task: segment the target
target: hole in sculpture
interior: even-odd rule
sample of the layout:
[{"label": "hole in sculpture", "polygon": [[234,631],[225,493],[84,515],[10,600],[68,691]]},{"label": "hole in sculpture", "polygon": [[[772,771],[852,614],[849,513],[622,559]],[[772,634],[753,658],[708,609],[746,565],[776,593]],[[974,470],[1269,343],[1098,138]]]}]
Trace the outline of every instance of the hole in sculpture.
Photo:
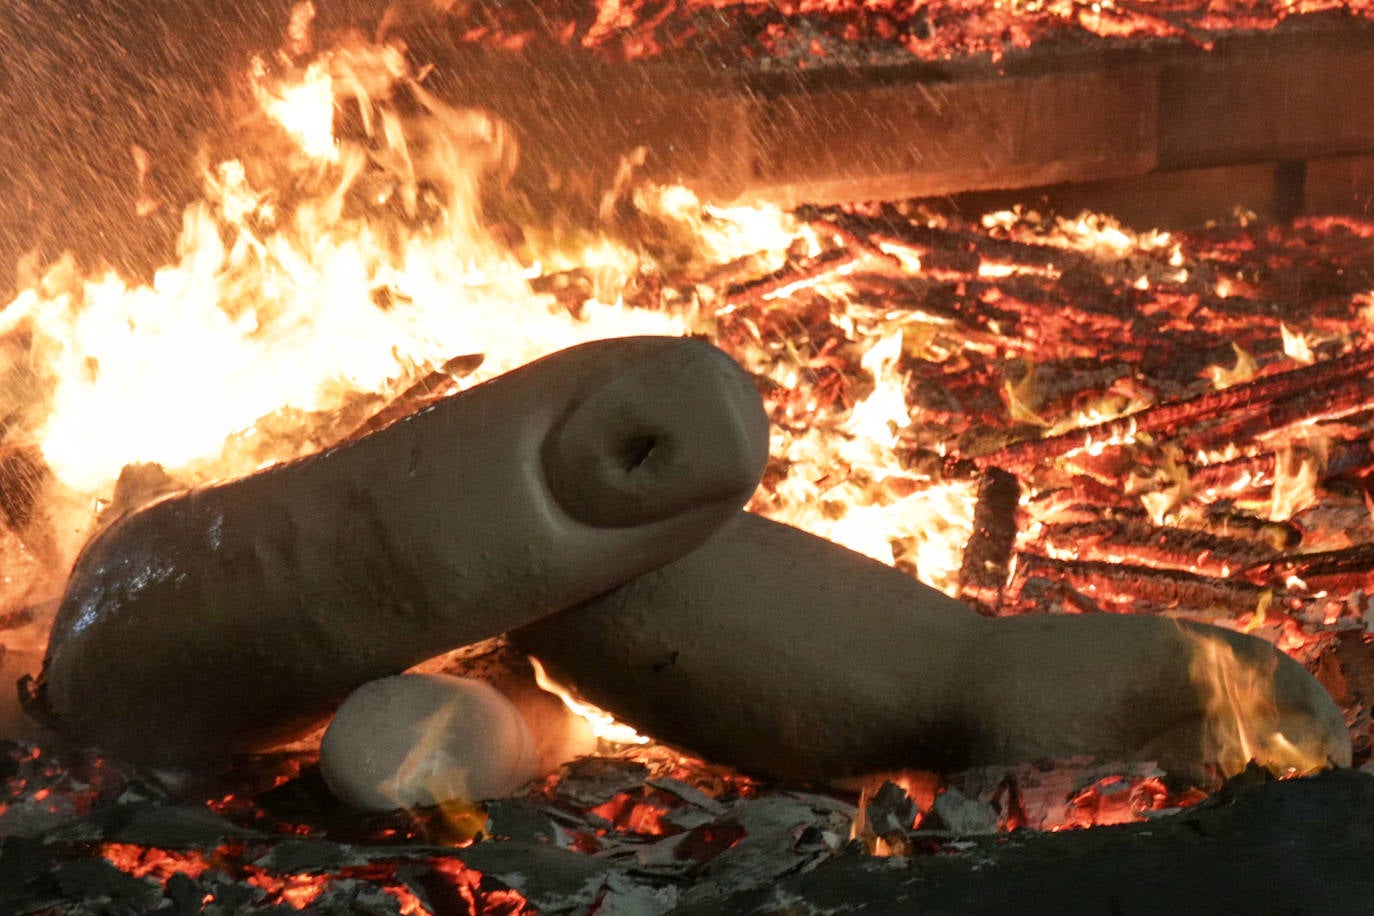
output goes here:
[{"label": "hole in sculpture", "polygon": [[651,434],[633,436],[624,443],[622,451],[622,465],[627,472],[633,472],[642,466],[650,457],[659,446],[659,437]]}]

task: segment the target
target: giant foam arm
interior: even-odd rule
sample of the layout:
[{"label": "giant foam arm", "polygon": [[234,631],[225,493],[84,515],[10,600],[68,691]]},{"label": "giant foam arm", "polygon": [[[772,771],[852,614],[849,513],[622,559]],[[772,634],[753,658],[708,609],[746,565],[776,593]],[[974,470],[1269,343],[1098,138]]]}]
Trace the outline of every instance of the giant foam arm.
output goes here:
[{"label": "giant foam arm", "polygon": [[736,513],[757,484],[767,458],[767,420],[752,381],[727,355],[700,341],[670,338],[624,338],[572,347],[469,390],[356,442],[235,481],[187,491],[126,516],[97,535],[75,563],[50,639],[38,696],[56,722],[79,739],[128,757],[178,761],[267,746],[313,726],[359,684],[392,674],[446,650],[505,632],[616,586],[685,554]]},{"label": "giant foam arm", "polygon": [[511,634],[517,645],[541,659],[555,676],[645,733],[752,772],[818,781],[896,768],[946,768],[1075,756],[1160,760],[1174,768],[1194,770],[1207,762],[1208,701],[1190,671],[1198,640],[1219,640],[1251,669],[1268,678],[1279,724],[1290,741],[1340,765],[1351,762],[1350,738],[1338,707],[1306,670],[1259,638],[1160,618],[1112,615],[987,618],[899,571],[793,528],[743,513],[695,552],[618,589]]}]

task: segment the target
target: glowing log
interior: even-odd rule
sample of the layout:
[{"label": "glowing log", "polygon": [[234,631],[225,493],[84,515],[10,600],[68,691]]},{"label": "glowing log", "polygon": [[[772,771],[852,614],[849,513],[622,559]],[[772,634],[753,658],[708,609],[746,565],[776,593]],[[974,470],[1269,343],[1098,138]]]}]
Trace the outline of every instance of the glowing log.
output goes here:
[{"label": "glowing log", "polygon": [[973,522],[973,531],[965,550],[959,578],[960,596],[979,611],[993,614],[999,605],[1010,573],[1010,563],[1018,532],[1017,513],[1020,497],[1020,484],[1015,476],[1000,469],[990,468],[981,477]]},{"label": "glowing log", "polygon": [[1328,384],[1323,382],[1317,369],[1340,361],[1336,359],[1312,364],[1284,375],[1313,369],[1314,387],[1289,394],[1281,400],[1240,405],[1229,414],[1187,436],[1179,444],[1186,453],[1221,450],[1236,442],[1247,442],[1262,435],[1277,433],[1296,426],[1367,411],[1374,407],[1374,380],[1367,375],[1350,375],[1335,378]]},{"label": "glowing log", "polygon": [[[1374,402],[1374,349],[1358,349],[1336,358],[1191,397],[1166,401],[1132,414],[1045,438],[1016,443],[988,455],[972,458],[978,465],[1017,468],[1033,466],[1096,443],[1146,432],[1171,437],[1186,435],[1189,449],[1250,438],[1236,435],[1237,430],[1253,423],[1248,432],[1270,430],[1305,419],[1317,419],[1362,410]],[[1224,432],[1221,440],[1199,439],[1204,426],[1208,436]]]},{"label": "glowing log", "polygon": [[130,758],[189,759],[266,746],[311,727],[358,685],[399,671],[444,651],[504,632],[610,588],[688,552],[733,515],[758,483],[767,455],[767,419],[751,379],[724,354],[699,340],[627,337],[567,349],[463,393],[344,447],[241,479],[177,495],[121,519],[92,540],[77,561],[53,629],[37,699],[74,736]]},{"label": "glowing log", "polygon": [[854,252],[841,249],[833,249],[803,263],[790,262],[769,275],[728,289],[726,293],[727,306],[737,307],[757,304],[765,300],[768,296],[778,294],[789,287],[813,281],[853,268],[863,257],[863,251]]},{"label": "glowing log", "polygon": [[1223,610],[1236,615],[1253,612],[1271,586],[1262,585],[1239,576],[1223,577],[1197,574],[1186,570],[1135,565],[1119,560],[1063,560],[1022,552],[1015,557],[1016,571],[1008,591],[1009,600],[1014,602],[1023,591],[1033,592],[1032,580],[1061,583],[1080,593],[1093,596],[1101,605],[1135,605],[1146,603],[1168,608]]},{"label": "glowing log", "polygon": [[320,759],[321,773],[331,790],[346,803],[365,810],[385,811],[457,801],[470,802],[508,795],[541,772],[534,739],[518,708],[489,683],[439,674],[410,674],[380,679],[359,687],[342,703],[323,738]]},{"label": "glowing log", "polygon": [[[1041,544],[1059,556],[1072,556],[1076,561],[1173,568],[1198,576],[1223,577],[1274,558],[1279,552],[1269,544],[1187,528],[1153,525],[1148,520],[1127,517],[1063,524],[1045,524],[1040,531]],[[1132,590],[1128,585],[1121,593],[1129,595]]]},{"label": "glowing log", "polygon": [[1348,595],[1362,588],[1367,594],[1374,586],[1374,545],[1363,544],[1337,550],[1288,555],[1246,570],[1246,575],[1258,581],[1285,581],[1295,576],[1302,581],[1303,591],[1310,592],[1328,591],[1338,595]]},{"label": "glowing log", "polygon": [[589,603],[518,630],[512,638],[588,698],[644,732],[746,770],[815,781],[896,768],[939,768],[1087,754],[1112,759],[1156,759],[1168,766],[1193,770],[1206,759],[1214,703],[1191,669],[1195,640],[1224,645],[1272,690],[1273,718],[1289,741],[1319,761],[1350,762],[1350,741],[1339,709],[1307,671],[1259,638],[1157,618],[1108,615],[986,618],[896,570],[790,527],[744,513],[692,554]]}]

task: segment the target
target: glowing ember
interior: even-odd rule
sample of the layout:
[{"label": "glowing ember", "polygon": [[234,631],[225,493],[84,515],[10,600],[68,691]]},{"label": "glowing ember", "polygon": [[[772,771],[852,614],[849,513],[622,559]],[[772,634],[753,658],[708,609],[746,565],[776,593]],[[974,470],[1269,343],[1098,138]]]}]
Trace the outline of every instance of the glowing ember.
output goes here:
[{"label": "glowing ember", "polygon": [[[263,850],[231,842],[211,850],[176,851],[108,841],[100,846],[100,855],[113,866],[133,878],[153,881],[166,888],[174,875],[195,880],[213,873],[219,876],[218,886],[212,881],[204,886],[232,891],[231,878],[254,890],[253,901],[240,900],[237,906],[249,906],[252,911],[267,910],[283,905],[297,911],[314,911],[316,904],[324,905],[332,889],[340,889],[339,897],[346,899],[361,892],[394,899],[393,910],[409,916],[426,916],[451,910],[428,906],[406,880],[397,875],[397,863],[381,859],[372,864],[347,866],[334,873],[300,872],[279,873],[255,863]],[[463,907],[463,912],[517,916],[531,911],[525,898],[516,891],[489,883],[483,874],[454,859],[436,858],[407,864],[409,868],[423,867],[429,876],[428,896],[434,899],[436,889],[443,892],[440,902]],[[202,906],[214,904],[218,898],[214,889],[201,899]]]},{"label": "glowing ember", "polygon": [[101,853],[105,859],[118,868],[136,878],[151,876],[164,883],[174,874],[183,874],[194,878],[204,873],[211,865],[204,857],[193,853],[181,854],[163,850],[158,850],[125,843],[104,843],[101,847]]}]

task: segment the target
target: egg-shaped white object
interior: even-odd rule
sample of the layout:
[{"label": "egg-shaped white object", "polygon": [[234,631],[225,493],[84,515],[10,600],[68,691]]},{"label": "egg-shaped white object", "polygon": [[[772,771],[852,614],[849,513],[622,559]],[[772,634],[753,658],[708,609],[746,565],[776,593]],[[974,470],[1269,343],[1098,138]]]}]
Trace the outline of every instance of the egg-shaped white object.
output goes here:
[{"label": "egg-shaped white object", "polygon": [[468,802],[507,795],[538,775],[537,755],[529,729],[517,708],[489,683],[439,674],[404,674],[369,682],[353,692],[338,710],[322,741],[320,761],[322,775],[333,792],[348,805],[371,811],[385,811],[456,801]]}]

